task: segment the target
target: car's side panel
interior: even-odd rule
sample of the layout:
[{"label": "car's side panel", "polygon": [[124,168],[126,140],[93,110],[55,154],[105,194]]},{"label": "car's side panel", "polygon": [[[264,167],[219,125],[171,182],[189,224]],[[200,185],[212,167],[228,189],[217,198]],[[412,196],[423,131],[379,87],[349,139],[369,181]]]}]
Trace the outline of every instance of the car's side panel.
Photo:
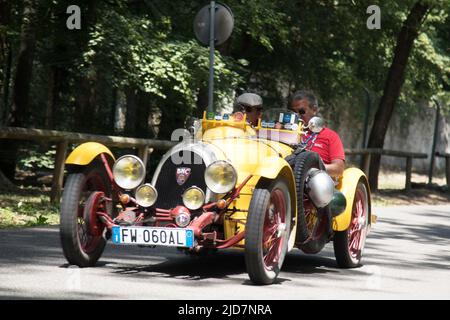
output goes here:
[{"label": "car's side panel", "polygon": [[287,157],[287,156],[292,154],[293,150],[291,147],[285,144],[281,143],[277,141],[265,140],[260,139],[259,141],[260,141],[270,146],[278,152],[283,157]]},{"label": "car's side panel", "polygon": [[105,153],[109,155],[113,160],[115,159],[111,151],[105,146],[99,143],[93,142],[88,142],[82,144],[77,147],[70,153],[65,162],[66,164],[81,165],[87,165],[93,161],[99,154]]},{"label": "car's side panel", "polygon": [[[220,154],[216,152],[218,158],[230,161],[235,168],[238,174],[237,186],[243,182],[249,175],[253,176],[242,190],[239,197],[230,206],[230,214],[227,213],[224,223],[225,238],[229,238],[241,231],[245,230],[245,226],[250,202],[254,189],[261,178],[272,180],[282,176],[287,180],[291,193],[291,204],[293,220],[291,224],[294,232],[290,233],[295,235],[297,217],[296,202],[296,194],[295,183],[292,170],[288,163],[283,159],[286,155],[292,153],[292,149],[285,145],[272,141],[270,142],[236,135],[233,137],[205,139],[205,142],[220,150]],[[294,237],[289,242],[289,250],[293,247],[295,241]],[[237,247],[244,245],[244,240],[237,245]]]},{"label": "car's side panel", "polygon": [[333,219],[333,231],[344,231],[349,227],[351,219],[352,211],[356,188],[358,183],[362,178],[368,187],[367,179],[363,171],[357,168],[347,168],[344,172],[337,189],[343,193],[347,201],[347,205],[345,211],[341,214]]},{"label": "car's side panel", "polygon": [[[244,231],[249,207],[253,192],[261,178],[265,178],[271,180],[282,178],[287,180],[291,194],[291,205],[292,227],[288,250],[291,250],[294,246],[296,229],[297,213],[295,183],[292,170],[288,164],[282,158],[274,157],[266,162],[255,165],[252,171],[253,176],[242,190],[239,197],[231,205],[232,214],[226,216],[224,222],[225,238],[231,237],[241,231]],[[247,175],[245,174],[238,170],[241,181]],[[246,243],[244,239],[236,246],[242,246]]]}]

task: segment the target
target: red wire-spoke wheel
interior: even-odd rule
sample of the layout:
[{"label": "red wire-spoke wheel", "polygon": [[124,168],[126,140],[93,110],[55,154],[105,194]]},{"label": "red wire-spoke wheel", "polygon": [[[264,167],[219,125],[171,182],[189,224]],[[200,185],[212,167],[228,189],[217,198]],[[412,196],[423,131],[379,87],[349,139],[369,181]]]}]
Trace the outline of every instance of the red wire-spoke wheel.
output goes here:
[{"label": "red wire-spoke wheel", "polygon": [[325,245],[328,239],[329,209],[328,206],[324,208],[316,208],[308,196],[306,185],[306,180],[311,169],[324,169],[324,166],[317,153],[305,151],[296,155],[294,161],[295,165],[293,170],[296,183],[297,201],[297,219],[296,244],[299,249],[308,254],[314,254],[320,252]]},{"label": "red wire-spoke wheel", "polygon": [[[103,223],[99,219],[97,213],[100,212],[107,214],[105,198],[103,191],[93,191],[89,196],[84,205],[83,215],[78,217],[77,221],[78,223],[78,234],[81,246],[84,252],[89,253],[93,252],[98,247],[98,242],[102,240],[102,234],[105,227]],[[102,188],[100,186],[95,188]]]},{"label": "red wire-spoke wheel", "polygon": [[103,236],[104,226],[97,216],[97,211],[112,215],[112,203],[107,201],[106,198],[111,198],[111,186],[104,169],[101,164],[95,163],[85,167],[81,172],[72,173],[68,175],[64,188],[61,204],[60,238],[64,254],[69,263],[83,267],[93,266],[98,260],[103,252],[107,240]]},{"label": "red wire-spoke wheel", "polygon": [[245,257],[247,269],[250,278],[255,284],[264,285],[273,283],[277,277],[282,266],[287,250],[290,231],[291,213],[291,201],[289,190],[287,184],[284,179],[279,178],[269,183],[267,188],[256,188],[253,193],[246,224],[245,235]]},{"label": "red wire-spoke wheel", "polygon": [[269,207],[266,212],[263,230],[263,258],[266,269],[271,270],[277,266],[281,252],[284,239],[283,236],[285,232],[286,224],[286,210],[285,199],[283,193],[280,189],[272,190]]},{"label": "red wire-spoke wheel", "polygon": [[318,240],[322,237],[326,230],[326,224],[327,222],[323,214],[320,209],[316,208],[310,199],[306,198],[303,203],[304,203],[304,208],[306,224],[306,228],[309,233],[309,240]]},{"label": "red wire-spoke wheel", "polygon": [[355,197],[352,209],[352,213],[349,227],[345,230],[340,232],[336,232],[334,238],[334,250],[336,259],[339,266],[343,268],[351,268],[359,266],[361,261],[369,226],[369,198],[367,185],[360,181],[355,191]]}]

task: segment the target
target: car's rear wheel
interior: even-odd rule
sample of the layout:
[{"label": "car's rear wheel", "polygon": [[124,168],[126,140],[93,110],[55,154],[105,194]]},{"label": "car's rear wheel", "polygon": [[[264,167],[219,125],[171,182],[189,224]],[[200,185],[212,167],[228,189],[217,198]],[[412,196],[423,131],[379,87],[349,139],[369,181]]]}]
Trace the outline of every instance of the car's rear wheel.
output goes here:
[{"label": "car's rear wheel", "polygon": [[274,282],[278,275],[282,266],[287,251],[290,228],[291,214],[290,195],[287,183],[282,179],[277,179],[266,188],[255,188],[250,205],[246,226],[245,245],[245,259],[248,273],[250,278],[255,284],[264,285],[270,284]]},{"label": "car's rear wheel", "polygon": [[368,190],[365,184],[361,181],[359,181],[355,193],[355,197],[352,209],[352,213],[350,225],[347,230],[338,232],[335,233],[333,242],[334,246],[334,251],[338,266],[342,268],[353,268],[359,266],[361,261],[369,226],[369,199]]},{"label": "car's rear wheel", "polygon": [[60,237],[64,255],[69,263],[82,267],[89,267],[95,265],[102,254],[106,243],[103,233],[105,227],[98,219],[97,212],[103,212],[111,215],[112,205],[106,198],[111,199],[111,187],[106,176],[105,169],[98,165],[90,165],[80,172],[69,174],[66,181],[62,197],[61,206]]},{"label": "car's rear wheel", "polygon": [[296,242],[297,246],[303,251],[311,254],[319,252],[326,244],[328,237],[329,209],[328,206],[324,208],[316,208],[306,192],[306,180],[309,170],[314,169],[325,169],[317,153],[307,151],[303,151],[296,156],[295,161],[294,174],[296,182],[297,196],[297,217],[298,215]]}]

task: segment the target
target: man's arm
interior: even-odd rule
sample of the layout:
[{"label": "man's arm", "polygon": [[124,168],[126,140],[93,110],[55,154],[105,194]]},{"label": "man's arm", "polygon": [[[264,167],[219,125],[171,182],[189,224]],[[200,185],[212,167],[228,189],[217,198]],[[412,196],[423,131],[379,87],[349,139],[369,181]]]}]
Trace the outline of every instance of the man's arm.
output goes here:
[{"label": "man's arm", "polygon": [[330,164],[325,164],[325,167],[327,172],[332,178],[337,179],[343,174],[345,167],[345,163],[343,160],[339,159],[334,159],[336,160],[332,160]]}]

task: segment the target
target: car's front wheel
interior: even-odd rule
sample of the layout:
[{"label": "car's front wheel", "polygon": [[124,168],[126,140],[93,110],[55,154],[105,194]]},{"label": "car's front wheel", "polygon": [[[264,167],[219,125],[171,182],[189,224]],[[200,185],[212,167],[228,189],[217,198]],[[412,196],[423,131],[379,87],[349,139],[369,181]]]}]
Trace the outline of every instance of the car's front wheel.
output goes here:
[{"label": "car's front wheel", "polygon": [[111,209],[111,203],[106,203],[106,198],[111,196],[111,189],[105,174],[104,169],[99,166],[94,166],[90,165],[81,172],[69,174],[66,181],[63,192],[61,205],[60,230],[60,237],[64,255],[69,263],[82,267],[89,267],[95,265],[103,252],[107,240],[103,237],[104,225],[97,219],[97,212],[109,213]]},{"label": "car's front wheel", "polygon": [[270,184],[267,188],[255,188],[249,208],[245,232],[245,259],[248,273],[250,278],[255,284],[264,285],[270,284],[274,282],[278,275],[282,266],[287,251],[290,228],[291,214],[291,206],[289,189],[284,179],[277,179]]}]

